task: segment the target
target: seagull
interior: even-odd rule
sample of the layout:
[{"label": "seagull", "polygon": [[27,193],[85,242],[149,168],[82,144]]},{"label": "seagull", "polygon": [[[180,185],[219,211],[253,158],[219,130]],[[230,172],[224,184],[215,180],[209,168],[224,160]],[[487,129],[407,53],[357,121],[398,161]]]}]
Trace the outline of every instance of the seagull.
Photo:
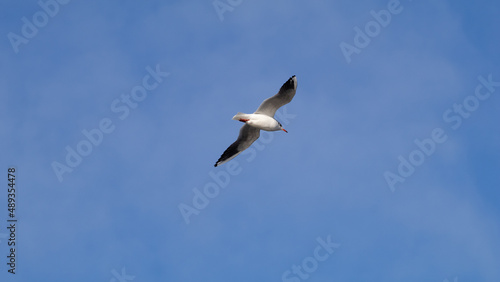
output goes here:
[{"label": "seagull", "polygon": [[284,132],[288,133],[274,117],[277,109],[290,102],[293,98],[296,92],[297,86],[297,80],[295,75],[292,75],[282,86],[277,94],[263,101],[257,110],[252,114],[247,114],[239,112],[231,119],[245,123],[241,128],[237,140],[226,149],[214,166],[216,167],[230,161],[243,151],[250,147],[252,143],[258,139],[260,135],[260,130],[273,131],[283,130]]}]

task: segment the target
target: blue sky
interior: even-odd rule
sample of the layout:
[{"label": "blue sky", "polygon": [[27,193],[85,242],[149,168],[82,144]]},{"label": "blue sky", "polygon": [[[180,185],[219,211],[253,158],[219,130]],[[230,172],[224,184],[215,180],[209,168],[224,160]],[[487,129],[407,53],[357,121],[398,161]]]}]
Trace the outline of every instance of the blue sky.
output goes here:
[{"label": "blue sky", "polygon": [[[118,1],[40,1],[6,1],[2,3],[0,54],[0,158],[4,187],[0,191],[0,281],[447,281],[500,281],[500,176],[500,133],[497,128],[500,115],[499,4],[495,1],[322,1]],[[298,76],[297,96],[276,116],[289,132],[262,133],[260,140],[231,162],[214,169],[214,162],[235,139],[241,124],[230,119],[237,111],[251,113],[292,75]],[[7,169],[15,166],[17,183],[16,274],[7,273]],[[191,213],[183,214],[180,208],[188,206]],[[81,155],[66,157],[72,150]],[[340,46],[350,46],[347,54]]]}]

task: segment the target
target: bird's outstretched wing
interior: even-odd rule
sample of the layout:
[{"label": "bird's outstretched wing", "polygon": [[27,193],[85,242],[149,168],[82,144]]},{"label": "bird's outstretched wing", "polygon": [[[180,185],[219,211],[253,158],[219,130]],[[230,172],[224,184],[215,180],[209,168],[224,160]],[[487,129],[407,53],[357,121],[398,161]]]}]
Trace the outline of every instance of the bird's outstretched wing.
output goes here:
[{"label": "bird's outstretched wing", "polygon": [[263,102],[255,112],[255,114],[264,114],[269,116],[273,118],[277,109],[284,105],[289,103],[293,98],[296,92],[297,86],[297,80],[294,74],[293,76],[286,81],[282,86],[277,94],[263,101]]},{"label": "bird's outstretched wing", "polygon": [[260,129],[247,125],[249,124],[244,124],[241,128],[237,140],[228,147],[221,156],[214,166],[216,167],[231,160],[243,151],[249,147],[250,147],[253,142],[259,138],[260,134]]}]

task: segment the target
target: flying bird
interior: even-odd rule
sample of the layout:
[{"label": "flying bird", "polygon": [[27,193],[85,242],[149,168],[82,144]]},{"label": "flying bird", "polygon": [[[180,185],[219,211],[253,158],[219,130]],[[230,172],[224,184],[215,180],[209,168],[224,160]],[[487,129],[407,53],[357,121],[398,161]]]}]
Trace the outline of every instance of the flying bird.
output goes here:
[{"label": "flying bird", "polygon": [[274,117],[277,109],[284,105],[290,103],[296,93],[297,85],[297,80],[294,74],[282,86],[277,94],[263,101],[257,110],[252,114],[247,114],[239,112],[231,119],[245,123],[241,128],[237,140],[226,149],[214,166],[216,167],[229,161],[248,148],[255,141],[260,137],[260,130],[273,131],[283,130],[284,132],[288,133]]}]

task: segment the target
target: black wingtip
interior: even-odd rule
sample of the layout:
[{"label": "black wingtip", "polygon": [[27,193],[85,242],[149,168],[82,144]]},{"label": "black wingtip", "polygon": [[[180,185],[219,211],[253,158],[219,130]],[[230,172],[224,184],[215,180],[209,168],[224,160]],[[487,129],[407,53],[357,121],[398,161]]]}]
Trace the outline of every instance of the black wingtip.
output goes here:
[{"label": "black wingtip", "polygon": [[281,90],[284,90],[291,89],[295,88],[294,80],[293,80],[295,77],[295,75],[294,75],[291,77],[282,85]]}]

